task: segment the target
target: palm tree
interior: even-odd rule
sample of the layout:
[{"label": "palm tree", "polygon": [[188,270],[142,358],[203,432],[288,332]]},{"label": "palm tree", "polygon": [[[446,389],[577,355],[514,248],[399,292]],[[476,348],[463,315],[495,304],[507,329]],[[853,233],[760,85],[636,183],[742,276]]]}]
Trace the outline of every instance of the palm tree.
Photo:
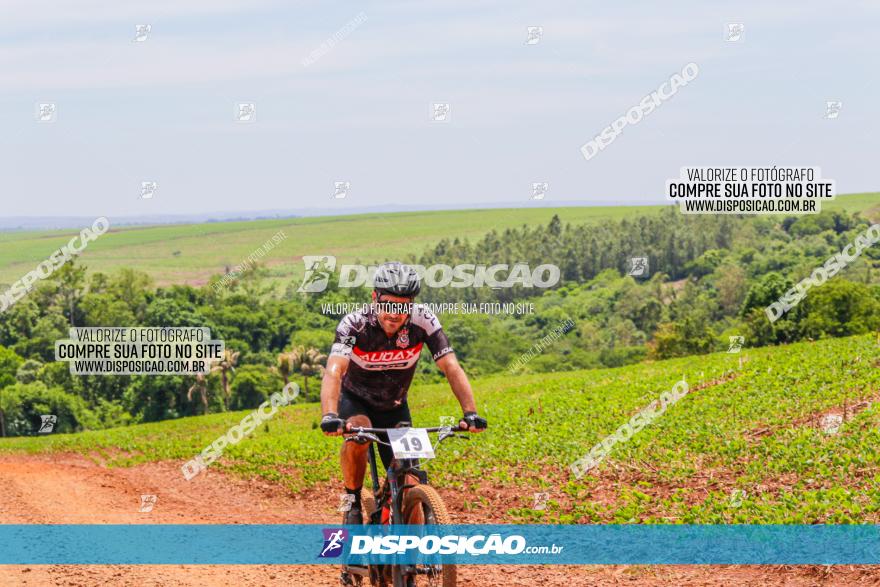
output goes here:
[{"label": "palm tree", "polygon": [[283,379],[286,387],[289,382],[289,376],[294,370],[292,353],[289,352],[285,353],[281,353],[277,355],[276,362],[275,372],[279,374]]},{"label": "palm tree", "polygon": [[224,406],[227,410],[230,397],[229,378],[229,371],[234,372],[235,368],[240,352],[234,352],[228,349],[224,349],[223,358],[215,362],[211,368],[211,372],[220,372],[224,397]]},{"label": "palm tree", "polygon": [[188,389],[187,399],[192,402],[193,393],[197,391],[200,395],[203,406],[203,414],[208,414],[207,379],[204,373],[197,373],[195,383]]},{"label": "palm tree", "polygon": [[321,353],[318,349],[312,348],[307,349],[303,346],[298,346],[293,349],[290,354],[292,367],[294,371],[298,371],[304,378],[304,388],[306,397],[308,397],[308,378],[314,376],[322,376],[324,371],[324,364],[328,356]]}]

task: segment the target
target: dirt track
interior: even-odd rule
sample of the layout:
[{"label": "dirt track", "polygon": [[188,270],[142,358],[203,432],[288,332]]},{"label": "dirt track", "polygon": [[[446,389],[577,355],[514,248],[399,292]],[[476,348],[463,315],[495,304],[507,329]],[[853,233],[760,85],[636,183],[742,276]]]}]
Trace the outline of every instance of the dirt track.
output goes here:
[{"label": "dirt track", "polygon": [[[0,461],[0,523],[116,523],[336,523],[339,515],[335,510],[335,490],[330,486],[296,498],[276,487],[260,481],[242,481],[211,471],[187,483],[174,463],[157,463],[128,468],[106,469],[78,455],[49,457],[2,455]],[[634,585],[708,585],[728,587],[738,585],[880,585],[880,571],[870,567],[800,568],[748,567],[526,567],[520,566],[496,567],[461,566],[459,584],[465,586],[503,586]],[[168,565],[128,566],[65,565],[0,566],[0,585],[63,586],[130,585],[139,587],[189,585],[284,586],[339,586],[337,566],[298,566],[250,565],[246,566]],[[153,494],[159,497],[152,512],[139,513],[141,494]],[[482,522],[470,513],[460,521]]]}]

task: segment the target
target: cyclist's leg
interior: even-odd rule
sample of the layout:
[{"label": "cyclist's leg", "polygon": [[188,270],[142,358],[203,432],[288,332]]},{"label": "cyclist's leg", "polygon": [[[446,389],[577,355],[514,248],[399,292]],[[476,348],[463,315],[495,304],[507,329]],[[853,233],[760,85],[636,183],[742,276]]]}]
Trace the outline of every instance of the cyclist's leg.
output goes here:
[{"label": "cyclist's leg", "polygon": [[[341,464],[344,486],[348,492],[360,491],[366,474],[368,444],[362,444],[355,442],[344,442],[341,451]],[[367,407],[360,401],[344,391],[339,398],[339,416],[353,426],[371,427],[372,425]]]},{"label": "cyclist's leg", "polygon": [[[359,490],[363,486],[367,465],[367,453],[369,448],[369,444],[361,444],[357,442],[344,442],[341,451],[341,462],[344,486],[348,490]],[[353,426],[372,427],[371,422],[368,416],[361,414],[357,414],[351,416],[346,419]]]},{"label": "cyclist's leg", "polygon": [[[343,524],[362,524],[363,518],[360,500],[360,491],[363,485],[367,462],[367,452],[369,444],[345,441],[341,450],[341,465],[345,490],[348,495],[354,495],[354,499],[349,510],[344,515]],[[354,426],[372,427],[365,406],[356,398],[343,391],[340,396],[339,405],[339,417]],[[342,585],[353,585],[356,583],[343,565],[341,579]]]}]

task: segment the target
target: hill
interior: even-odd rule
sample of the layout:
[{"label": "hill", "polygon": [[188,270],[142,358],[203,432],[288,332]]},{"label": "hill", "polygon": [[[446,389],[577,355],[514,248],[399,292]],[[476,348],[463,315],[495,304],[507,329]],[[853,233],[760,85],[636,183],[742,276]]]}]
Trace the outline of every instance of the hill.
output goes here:
[{"label": "hill", "polygon": [[[438,458],[425,466],[434,481],[453,502],[483,519],[596,523],[878,523],[880,510],[880,441],[880,361],[876,334],[669,360],[611,369],[482,378],[473,382],[480,408],[489,418],[490,430],[467,442],[450,440],[438,449]],[[212,467],[245,478],[261,478],[299,493],[337,485],[339,439],[323,437],[316,428],[320,416],[315,403],[286,407],[250,437],[229,448]],[[73,450],[115,467],[170,460],[180,466],[249,413],[233,412],[79,434],[0,439],[0,452],[54,453]],[[578,480],[571,474],[570,465],[684,377],[690,392],[627,442],[617,442],[607,460]],[[454,397],[445,384],[415,387],[409,395],[416,426],[438,425],[442,415],[458,416]],[[551,501],[545,511],[532,510],[534,492],[549,492]]]},{"label": "hill", "polygon": [[[157,285],[179,284],[202,285],[213,274],[223,274],[225,267],[239,264],[281,229],[287,237],[263,258],[275,280],[296,281],[303,275],[301,256],[319,254],[335,255],[340,263],[385,259],[423,251],[425,247],[451,235],[476,240],[490,230],[547,223],[555,214],[565,223],[601,222],[661,211],[666,206],[615,206],[468,210],[294,218],[270,220],[114,228],[88,246],[81,258],[91,271],[110,273],[121,267],[135,268],[152,276]],[[75,231],[0,232],[0,284],[10,284],[19,279],[70,239]],[[878,212],[880,193],[842,195],[822,209]]]}]

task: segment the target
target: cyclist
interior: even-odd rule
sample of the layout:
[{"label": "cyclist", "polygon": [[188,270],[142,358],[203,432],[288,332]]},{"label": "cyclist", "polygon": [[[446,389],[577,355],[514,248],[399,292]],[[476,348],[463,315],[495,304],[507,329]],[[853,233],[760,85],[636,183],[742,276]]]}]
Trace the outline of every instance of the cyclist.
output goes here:
[{"label": "cyclist", "polygon": [[[373,303],[367,309],[350,313],[340,320],[327,362],[321,390],[322,417],[321,428],[325,435],[340,435],[354,427],[390,428],[412,421],[406,399],[423,344],[427,345],[437,366],[444,374],[463,411],[459,428],[479,433],[487,427],[487,421],[478,415],[470,383],[458,361],[437,317],[420,304],[413,304],[413,300],[420,290],[420,278],[413,267],[397,262],[388,262],[379,267],[374,277]],[[345,524],[363,524],[360,496],[366,471],[368,444],[345,442],[341,452],[341,465],[345,490],[352,501],[345,520]],[[387,469],[392,457],[392,451],[388,446],[378,445],[383,464]]]}]

